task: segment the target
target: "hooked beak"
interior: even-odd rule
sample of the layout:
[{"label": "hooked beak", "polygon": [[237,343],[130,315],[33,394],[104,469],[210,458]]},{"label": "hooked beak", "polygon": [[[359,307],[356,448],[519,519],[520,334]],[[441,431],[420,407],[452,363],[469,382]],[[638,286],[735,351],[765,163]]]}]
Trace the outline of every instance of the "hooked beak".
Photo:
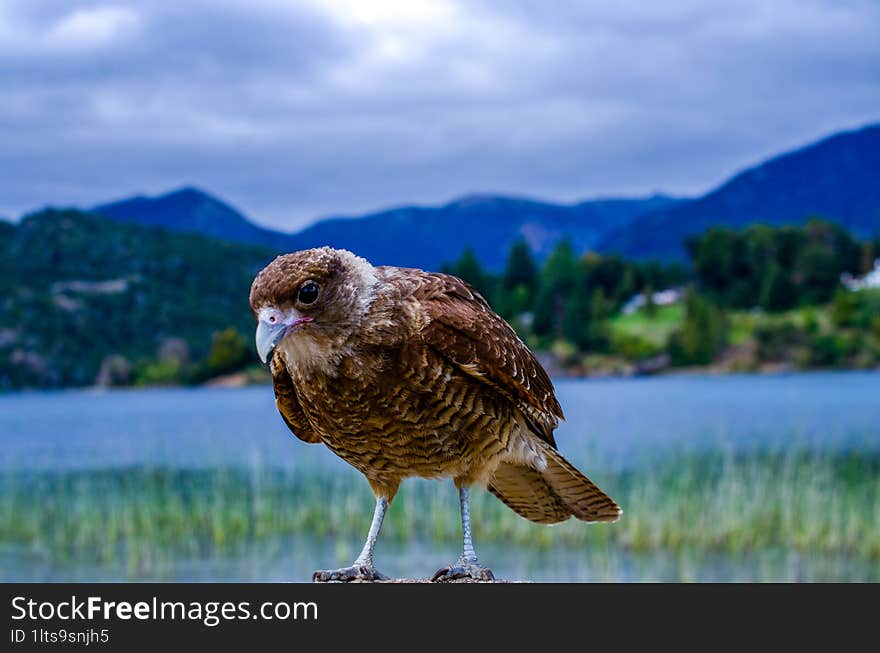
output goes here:
[{"label": "hooked beak", "polygon": [[280,321],[274,324],[270,323],[263,319],[259,319],[256,330],[255,339],[257,352],[261,361],[266,364],[275,348],[282,339],[299,325],[305,323],[313,321],[311,317],[301,316],[288,321]]}]

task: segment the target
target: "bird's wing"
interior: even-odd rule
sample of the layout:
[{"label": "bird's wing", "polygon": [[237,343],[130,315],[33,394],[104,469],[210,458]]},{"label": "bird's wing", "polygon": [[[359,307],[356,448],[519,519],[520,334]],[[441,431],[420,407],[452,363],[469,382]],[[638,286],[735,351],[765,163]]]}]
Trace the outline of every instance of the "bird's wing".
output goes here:
[{"label": "bird's wing", "polygon": [[277,407],[285,423],[295,436],[308,443],[322,443],[321,437],[312,428],[300,404],[292,381],[280,351],[276,351],[272,359],[270,367],[273,378],[273,384]]},{"label": "bird's wing", "polygon": [[466,373],[502,392],[514,401],[542,439],[555,446],[553,431],[564,414],[555,396],[552,383],[544,369],[511,327],[493,311],[484,298],[468,284],[453,276],[419,271],[419,278],[412,295],[420,304],[425,321],[419,332],[423,341]]}]

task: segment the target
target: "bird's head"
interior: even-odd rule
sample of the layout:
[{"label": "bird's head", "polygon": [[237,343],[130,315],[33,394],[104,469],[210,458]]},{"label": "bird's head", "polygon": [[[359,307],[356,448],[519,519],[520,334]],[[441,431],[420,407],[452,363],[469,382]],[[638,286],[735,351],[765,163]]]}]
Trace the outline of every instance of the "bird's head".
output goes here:
[{"label": "bird's head", "polygon": [[299,362],[332,356],[363,323],[370,306],[377,281],[375,269],[370,263],[348,251],[322,247],[279,256],[258,274],[251,287],[250,304],[257,321],[255,341],[260,359],[266,364],[276,347],[283,347],[288,354]]}]

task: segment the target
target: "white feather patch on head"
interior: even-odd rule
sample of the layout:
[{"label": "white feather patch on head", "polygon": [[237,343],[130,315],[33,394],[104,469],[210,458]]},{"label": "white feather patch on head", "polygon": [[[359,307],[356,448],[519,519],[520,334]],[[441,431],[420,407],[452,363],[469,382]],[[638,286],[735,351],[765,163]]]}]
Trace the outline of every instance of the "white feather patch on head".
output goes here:
[{"label": "white feather patch on head", "polygon": [[348,250],[341,249],[336,251],[343,261],[348,264],[353,277],[352,282],[361,291],[357,294],[359,306],[362,312],[366,312],[375,297],[375,289],[379,281],[374,267],[370,262],[363,258],[354,254]]}]

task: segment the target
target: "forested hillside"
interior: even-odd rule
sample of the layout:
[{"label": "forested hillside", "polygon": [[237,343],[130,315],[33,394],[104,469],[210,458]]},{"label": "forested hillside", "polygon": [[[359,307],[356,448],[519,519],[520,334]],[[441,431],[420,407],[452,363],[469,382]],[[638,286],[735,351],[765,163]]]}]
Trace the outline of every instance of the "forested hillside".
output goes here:
[{"label": "forested hillside", "polygon": [[275,255],[269,250],[131,224],[120,224],[83,212],[48,210],[24,218],[18,225],[0,223],[0,387],[85,385],[95,383],[102,369],[107,382],[181,380],[189,375],[195,378],[239,367],[250,358],[257,362],[249,343],[253,326],[248,304],[248,289],[255,273]]}]

